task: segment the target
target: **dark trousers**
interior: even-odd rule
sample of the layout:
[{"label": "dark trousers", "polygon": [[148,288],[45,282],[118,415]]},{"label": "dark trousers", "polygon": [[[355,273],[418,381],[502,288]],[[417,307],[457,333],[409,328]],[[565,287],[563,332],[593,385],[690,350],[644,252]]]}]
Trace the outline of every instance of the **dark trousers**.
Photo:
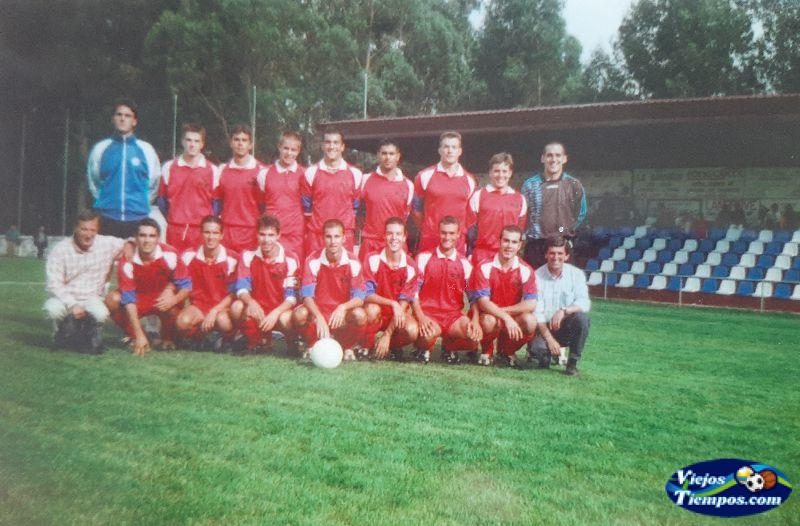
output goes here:
[{"label": "dark trousers", "polygon": [[100,234],[112,236],[124,239],[131,237],[135,237],[137,232],[139,220],[129,221],[121,221],[106,217],[101,215],[101,225]]},{"label": "dark trousers", "polygon": [[[567,316],[563,321],[559,330],[551,333],[561,346],[569,346],[569,362],[575,364],[580,358],[588,336],[590,327],[590,320],[587,314],[583,312],[578,312]],[[542,365],[546,365],[550,363],[551,357],[546,341],[542,335],[537,333],[535,339],[530,343],[528,348],[530,355]]]}]

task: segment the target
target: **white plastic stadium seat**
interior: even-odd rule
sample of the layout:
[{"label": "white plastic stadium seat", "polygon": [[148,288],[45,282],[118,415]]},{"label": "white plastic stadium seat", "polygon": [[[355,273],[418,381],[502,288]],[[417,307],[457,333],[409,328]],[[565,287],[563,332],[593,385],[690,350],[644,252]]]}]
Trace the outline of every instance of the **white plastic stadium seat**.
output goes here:
[{"label": "white plastic stadium seat", "polygon": [[641,261],[636,261],[632,263],[630,271],[633,274],[641,274],[645,272],[646,268],[646,267],[644,262],[640,260]]},{"label": "white plastic stadium seat", "polygon": [[723,254],[729,252],[730,250],[730,242],[727,240],[723,239],[718,241],[715,247],[714,252],[718,252]]},{"label": "white plastic stadium seat", "polygon": [[685,250],[686,249],[681,249],[676,252],[673,261],[674,263],[679,264],[687,263],[689,258],[689,251]]},{"label": "white plastic stadium seat", "polygon": [[772,283],[762,282],[758,282],[755,289],[753,296],[759,298],[763,297],[768,298],[772,296],[773,292],[773,287]]},{"label": "white plastic stadium seat", "polygon": [[715,293],[722,295],[733,295],[736,290],[736,283],[734,280],[726,279],[721,281],[719,288]]},{"label": "white plastic stadium seat", "polygon": [[665,263],[661,273],[662,274],[666,276],[672,276],[677,274],[678,268],[676,263],[672,262],[668,263]]},{"label": "white plastic stadium seat", "polygon": [[663,238],[655,238],[653,242],[652,248],[658,251],[665,249],[667,244],[667,240]]},{"label": "white plastic stadium seat", "polygon": [[634,284],[634,275],[629,273],[625,273],[620,276],[620,279],[616,286],[620,288],[631,288]]},{"label": "white plastic stadium seat", "polygon": [[620,261],[625,259],[626,255],[626,249],[622,248],[616,248],[613,253],[610,259],[614,261]]},{"label": "white plastic stadium seat", "polygon": [[653,280],[648,289],[653,290],[665,290],[667,283],[667,278],[662,275],[655,275]]},{"label": "white plastic stadium seat", "polygon": [[731,279],[738,280],[744,280],[746,277],[746,267],[739,265],[732,267],[729,276]]},{"label": "white plastic stadium seat", "polygon": [[799,251],[798,248],[799,244],[796,242],[788,242],[784,244],[781,254],[791,256],[797,256]]},{"label": "white plastic stadium seat", "polygon": [[696,251],[698,246],[698,241],[695,239],[687,239],[684,244],[683,249],[684,250],[688,252]]},{"label": "white plastic stadium seat", "polygon": [[790,299],[795,300],[800,300],[800,284],[799,284],[795,286],[793,293],[790,298]]},{"label": "white plastic stadium seat", "polygon": [[792,239],[791,237],[791,242],[795,242],[800,243],[800,228],[793,233]]},{"label": "white plastic stadium seat", "polygon": [[683,288],[683,292],[699,292],[701,287],[701,283],[700,278],[692,277],[687,278]]},{"label": "white plastic stadium seat", "polygon": [[764,243],[772,242],[773,238],[773,231],[771,230],[761,230],[759,234],[758,240]]},{"label": "white plastic stadium seat", "polygon": [[614,261],[610,259],[602,260],[599,270],[603,272],[612,272],[614,268]]},{"label": "white plastic stadium seat", "polygon": [[706,263],[709,265],[714,266],[721,264],[722,253],[714,251],[714,252],[709,253],[706,259]]},{"label": "white plastic stadium seat", "polygon": [[755,254],[756,255],[760,255],[764,253],[764,242],[756,240],[751,242],[748,248],[747,253]]},{"label": "white plastic stadium seat", "polygon": [[638,239],[643,237],[647,234],[648,228],[646,225],[636,226],[634,233],[634,237]]},{"label": "white plastic stadium seat", "polygon": [[741,236],[743,228],[735,225],[731,225],[726,233],[725,240],[730,241],[737,241]]},{"label": "white plastic stadium seat", "polygon": [[784,270],[791,268],[791,257],[787,255],[783,254],[777,256],[775,262],[774,267]]},{"label": "white plastic stadium seat", "polygon": [[765,276],[764,281],[769,282],[780,282],[782,279],[782,275],[783,273],[781,269],[776,267],[771,267],[773,268],[768,269]]},{"label": "white plastic stadium seat", "polygon": [[753,254],[746,253],[742,255],[739,265],[749,268],[756,266],[756,256]]},{"label": "white plastic stadium seat", "polygon": [[602,273],[598,271],[592,271],[587,281],[587,285],[592,286],[598,285],[602,284],[603,278]]},{"label": "white plastic stadium seat", "polygon": [[694,276],[700,278],[709,278],[711,274],[711,266],[707,264],[701,264],[696,268]]},{"label": "white plastic stadium seat", "polygon": [[627,237],[623,240],[622,248],[626,249],[630,249],[635,247],[636,245],[636,241],[637,241],[636,237],[632,235]]},{"label": "white plastic stadium seat", "polygon": [[641,261],[648,263],[656,260],[658,252],[651,248],[649,248],[644,251]]}]

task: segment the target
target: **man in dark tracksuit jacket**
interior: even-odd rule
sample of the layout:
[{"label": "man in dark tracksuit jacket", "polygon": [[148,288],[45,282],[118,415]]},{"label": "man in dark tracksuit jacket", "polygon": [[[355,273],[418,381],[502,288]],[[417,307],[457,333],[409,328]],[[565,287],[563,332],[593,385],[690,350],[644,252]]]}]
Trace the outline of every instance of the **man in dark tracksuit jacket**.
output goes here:
[{"label": "man in dark tracksuit jacket", "polygon": [[156,152],[150,144],[135,137],[134,130],[138,122],[136,105],[131,101],[116,103],[112,120],[116,132],[109,138],[102,140],[93,147],[88,160],[87,173],[89,189],[95,199],[93,207],[101,216],[103,234],[127,238],[135,235],[137,225],[140,220],[146,218],[150,212],[150,205],[156,194],[160,175],[160,165]]},{"label": "man in dark tracksuit jacket", "polygon": [[553,141],[545,146],[541,158],[544,167],[543,174],[536,173],[523,184],[521,191],[527,201],[528,215],[524,259],[535,269],[545,263],[544,251],[548,238],[557,236],[572,239],[586,215],[587,206],[584,188],[578,180],[562,170],[567,161],[567,154],[563,144]]}]

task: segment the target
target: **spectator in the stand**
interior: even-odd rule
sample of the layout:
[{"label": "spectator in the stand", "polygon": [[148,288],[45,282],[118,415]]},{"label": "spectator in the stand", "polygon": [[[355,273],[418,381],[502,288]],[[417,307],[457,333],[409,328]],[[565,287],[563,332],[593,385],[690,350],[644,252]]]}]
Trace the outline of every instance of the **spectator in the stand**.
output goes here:
[{"label": "spectator in the stand", "polygon": [[724,203],[721,208],[717,215],[715,222],[715,226],[722,228],[726,228],[733,223],[733,216],[729,203]]},{"label": "spectator in the stand", "polygon": [[20,243],[20,233],[15,224],[12,224],[7,231],[5,235],[6,245],[6,252],[7,256],[16,256],[19,243]]},{"label": "spectator in the stand", "polygon": [[622,227],[636,225],[636,211],[629,187],[622,187],[621,192],[614,202],[607,203],[610,209],[610,213],[613,218],[613,226]]},{"label": "spectator in the stand", "polygon": [[664,228],[668,229],[674,227],[674,219],[670,211],[668,210],[663,202],[658,203],[655,215],[656,219],[656,226],[659,228]]},{"label": "spectator in the stand", "polygon": [[692,232],[694,237],[698,239],[704,239],[708,237],[709,225],[702,212],[699,212],[692,225]]},{"label": "spectator in the stand", "polygon": [[731,222],[733,224],[742,226],[746,224],[746,215],[743,206],[741,202],[737,202],[734,206],[732,213]]},{"label": "spectator in the stand", "polygon": [[44,254],[46,249],[48,245],[48,240],[46,232],[44,226],[40,226],[34,239],[34,245],[36,246],[38,259],[44,259]]},{"label": "spectator in the stand", "polygon": [[798,214],[790,203],[786,203],[783,207],[780,217],[779,224],[779,228],[786,230],[795,230],[798,226]]}]

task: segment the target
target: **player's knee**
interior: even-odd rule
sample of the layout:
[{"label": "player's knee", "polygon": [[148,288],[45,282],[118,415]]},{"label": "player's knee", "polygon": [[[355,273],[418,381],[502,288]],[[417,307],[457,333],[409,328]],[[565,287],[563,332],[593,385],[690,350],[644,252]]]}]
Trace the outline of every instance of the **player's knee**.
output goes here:
[{"label": "player's knee", "polygon": [[518,318],[518,322],[523,331],[527,334],[531,334],[535,332],[537,325],[536,319],[534,315],[530,313],[525,313]]},{"label": "player's knee", "polygon": [[50,319],[57,320],[57,321],[62,319],[66,316],[67,312],[66,306],[62,302],[56,298],[49,298],[45,303],[43,307],[47,317]]},{"label": "player's knee", "polygon": [[350,311],[349,316],[350,322],[358,326],[366,325],[367,321],[367,315],[364,309],[360,307],[356,307]]},{"label": "player's knee", "polygon": [[297,327],[305,327],[308,323],[308,317],[309,313],[307,308],[303,306],[299,306],[293,311],[292,316],[292,323]]},{"label": "player's knee", "polygon": [[119,309],[121,305],[121,295],[119,291],[115,290],[110,292],[106,295],[105,302],[109,310],[113,312]]},{"label": "player's knee", "polygon": [[183,310],[178,316],[176,320],[176,326],[179,330],[184,331],[188,330],[192,327],[193,323],[193,316],[189,313]]},{"label": "player's knee", "polygon": [[365,305],[364,309],[366,313],[368,323],[373,323],[377,320],[381,313],[381,310],[379,305],[373,303],[369,303]]},{"label": "player's knee", "polygon": [[244,303],[240,300],[236,299],[231,305],[230,310],[231,314],[234,319],[240,319],[244,311]]},{"label": "player's knee", "polygon": [[405,330],[410,340],[414,341],[418,338],[419,334],[419,329],[418,324],[414,321],[410,321],[406,320]]},{"label": "player's knee", "polygon": [[483,331],[487,332],[491,332],[495,330],[497,326],[497,320],[494,315],[484,313],[480,315],[480,324]]}]

